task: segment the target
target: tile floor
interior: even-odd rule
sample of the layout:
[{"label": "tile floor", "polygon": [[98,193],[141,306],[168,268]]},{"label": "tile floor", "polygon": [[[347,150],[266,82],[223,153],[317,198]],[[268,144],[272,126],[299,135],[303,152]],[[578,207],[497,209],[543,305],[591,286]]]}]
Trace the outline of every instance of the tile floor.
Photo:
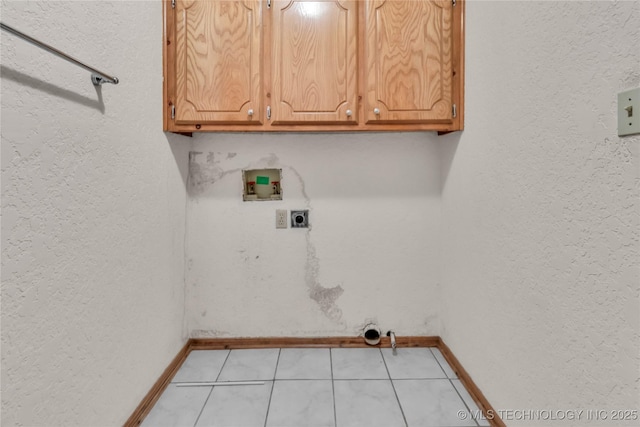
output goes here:
[{"label": "tile floor", "polygon": [[[192,351],[143,423],[142,427],[205,427],[392,427],[399,426],[418,427],[489,426],[488,421],[475,416],[480,413],[477,406],[437,348],[399,348],[394,356],[392,349],[364,348],[312,348],[283,348],[279,349],[226,350],[200,350]],[[264,381],[262,385],[187,386],[183,383],[222,382],[240,382],[245,381]]]}]

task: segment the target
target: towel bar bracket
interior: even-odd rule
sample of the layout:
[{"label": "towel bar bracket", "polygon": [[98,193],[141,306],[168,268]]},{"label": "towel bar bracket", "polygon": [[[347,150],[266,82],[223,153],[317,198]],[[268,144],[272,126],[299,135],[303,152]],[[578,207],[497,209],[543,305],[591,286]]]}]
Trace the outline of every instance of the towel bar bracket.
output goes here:
[{"label": "towel bar bracket", "polygon": [[107,83],[118,84],[119,81],[117,77],[113,77],[113,80],[106,79],[106,78],[100,75],[95,74],[91,74],[91,79],[92,83],[96,86],[101,86],[102,84]]}]

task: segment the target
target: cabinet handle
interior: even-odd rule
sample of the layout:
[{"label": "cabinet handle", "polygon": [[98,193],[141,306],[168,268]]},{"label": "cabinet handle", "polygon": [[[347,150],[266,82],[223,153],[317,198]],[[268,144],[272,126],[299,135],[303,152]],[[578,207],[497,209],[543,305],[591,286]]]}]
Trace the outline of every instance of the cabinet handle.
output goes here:
[{"label": "cabinet handle", "polygon": [[248,116],[253,116],[254,112],[253,109],[249,109],[247,112]]},{"label": "cabinet handle", "polygon": [[350,110],[346,110],[346,113],[347,117],[351,117],[352,115],[352,111]]},{"label": "cabinet handle", "polygon": [[380,112],[379,108],[374,108],[374,110],[373,111],[375,115],[379,115],[380,113]]}]

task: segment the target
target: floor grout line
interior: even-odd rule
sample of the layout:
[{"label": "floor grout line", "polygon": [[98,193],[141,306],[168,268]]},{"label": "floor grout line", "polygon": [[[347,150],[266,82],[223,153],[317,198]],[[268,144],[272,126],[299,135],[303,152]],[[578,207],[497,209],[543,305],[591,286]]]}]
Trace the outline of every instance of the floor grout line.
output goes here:
[{"label": "floor grout line", "polygon": [[[450,379],[449,376],[444,368],[438,359],[438,358],[435,353],[434,353],[432,348],[429,348],[430,353],[431,353],[435,360],[438,365],[442,371],[444,375],[444,378],[449,379]],[[451,368],[450,365],[449,368]]]},{"label": "floor grout line", "polygon": [[[195,427],[196,427],[207,404],[213,392],[214,386],[211,386],[211,388],[206,400],[205,401],[195,421],[194,426]],[[218,380],[227,361],[231,352],[231,350],[229,350],[215,380],[216,381]]]},{"label": "floor grout line", "polygon": [[214,387],[212,386],[210,386],[210,390],[206,400],[205,401],[195,421],[194,426],[195,427],[196,427],[203,412],[213,392]]},{"label": "floor grout line", "polygon": [[396,390],[387,365],[386,361],[382,352],[382,349],[379,349],[381,358],[382,358],[386,370],[395,396],[397,401],[406,427],[409,427],[408,424],[403,408]]},{"label": "floor grout line", "polygon": [[335,391],[335,387],[333,371],[332,354],[332,349],[329,349],[331,377],[332,392],[333,398],[333,402],[334,422],[334,426],[337,427],[337,413],[336,406]]},{"label": "floor grout line", "polygon": [[[476,424],[476,427],[480,425],[476,417],[477,414],[473,414],[469,406],[458,390],[453,383],[453,379],[459,380],[459,378],[450,378],[434,352],[432,348],[428,348],[436,361],[444,373],[446,378],[454,389],[460,398],[467,409],[472,418]],[[464,386],[461,381],[460,383],[463,388]],[[448,367],[451,369],[451,366]]]},{"label": "floor grout line", "polygon": [[229,350],[222,365],[218,374],[216,377],[216,381],[218,381],[223,370],[230,356],[232,350]]},{"label": "floor grout line", "polygon": [[276,381],[276,377],[279,363],[279,361],[281,354],[282,348],[279,348],[278,351],[278,358],[277,356],[276,366],[274,371],[271,390],[267,407],[267,411],[265,416],[264,427],[268,426],[267,425],[269,413],[270,408]]},{"label": "floor grout line", "polygon": [[[351,379],[347,378],[342,379],[334,379],[335,382],[347,381],[352,382],[365,382],[386,381],[391,378],[380,378],[362,379],[355,378]],[[448,380],[448,378],[393,378],[392,381],[423,381],[444,380]],[[317,381],[322,381],[321,379]]]},{"label": "floor grout line", "polygon": [[[478,414],[476,413],[474,414],[464,398],[458,390],[453,383],[453,379],[449,379],[449,381],[452,387],[453,387],[457,394],[460,398],[467,409],[472,418],[472,420],[474,420],[477,426],[481,425],[480,424],[477,418],[476,418]],[[463,388],[464,386],[461,381],[460,384]]]}]

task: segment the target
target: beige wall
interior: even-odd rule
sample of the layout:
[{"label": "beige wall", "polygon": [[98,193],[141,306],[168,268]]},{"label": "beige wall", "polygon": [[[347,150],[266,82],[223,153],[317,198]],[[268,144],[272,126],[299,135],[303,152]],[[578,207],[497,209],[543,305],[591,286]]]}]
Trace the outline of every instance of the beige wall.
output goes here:
[{"label": "beige wall", "polygon": [[119,86],[105,85],[97,94],[89,79],[89,74],[2,31],[1,83],[2,183],[2,426],[120,426],[183,345],[183,257],[185,193],[184,180],[188,149],[161,132],[161,3],[128,2],[35,2],[11,1],[2,3],[2,21],[121,78]]},{"label": "beige wall", "polygon": [[[616,108],[617,92],[640,86],[640,3],[636,2],[471,2],[467,8],[467,125],[458,142],[442,143],[443,201],[442,336],[497,409],[580,410],[640,409],[639,373],[640,369],[640,204],[640,136],[617,138]],[[507,425],[586,425],[586,413],[579,422],[507,419]],[[590,425],[638,425],[638,421],[620,422],[608,419]]]},{"label": "beige wall", "polygon": [[[188,182],[186,303],[188,328],[192,336],[296,336],[359,335],[368,321],[376,321],[385,332],[391,329],[402,335],[438,335],[438,286],[440,267],[440,174],[437,138],[429,133],[329,134],[201,135],[195,138]],[[282,168],[283,201],[242,202],[242,169]],[[306,229],[275,229],[275,209],[309,209],[311,228]]]}]

